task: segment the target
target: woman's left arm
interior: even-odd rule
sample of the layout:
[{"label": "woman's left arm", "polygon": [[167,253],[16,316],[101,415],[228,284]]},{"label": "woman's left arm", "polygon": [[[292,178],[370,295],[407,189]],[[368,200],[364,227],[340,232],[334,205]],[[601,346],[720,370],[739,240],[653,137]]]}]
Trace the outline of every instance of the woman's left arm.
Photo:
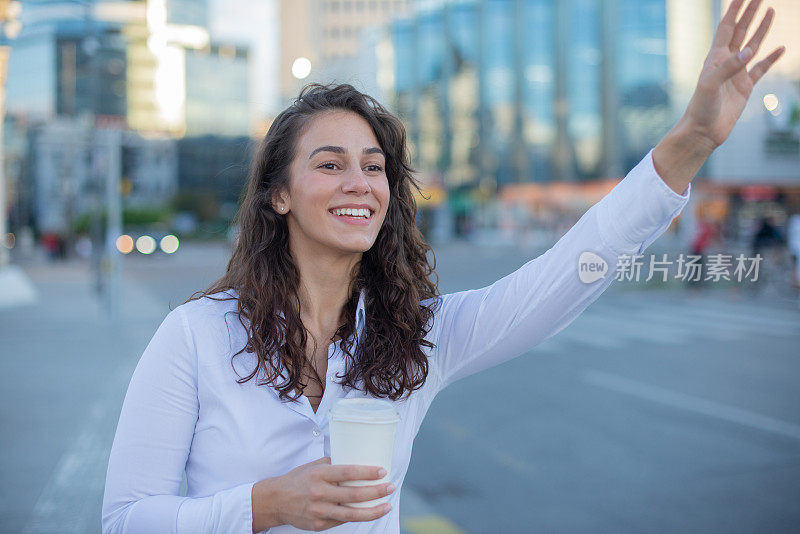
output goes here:
[{"label": "woman's left arm", "polygon": [[658,143],[653,152],[655,169],[665,182],[675,192],[683,192],[711,153],[726,140],[744,109],[755,84],[783,54],[785,47],[781,45],[747,71],[746,66],[757,53],[774,17],[774,10],[769,8],[756,31],[744,47],[739,50],[762,0],[751,0],[738,23],[736,17],[745,0],[734,0],[717,27],[711,48],[706,58],[694,93],[684,114],[672,130]]},{"label": "woman's left arm", "polygon": [[737,24],[736,16],[744,0],[734,0],[721,21],[695,91],[686,112],[679,122],[611,192],[589,209],[569,231],[549,250],[509,275],[482,289],[444,295],[435,316],[431,337],[436,346],[432,359],[439,390],[459,379],[508,360],[529,350],[566,327],[603,293],[615,278],[616,266],[621,257],[640,254],[663,233],[688,202],[692,179],[713,150],[726,139],[743,109],[754,85],[784,51],[781,46],[747,72],[743,68],[757,51],[773,17],[771,8],[745,49],[752,50],[739,57],[738,51],[761,0],[752,0]]}]

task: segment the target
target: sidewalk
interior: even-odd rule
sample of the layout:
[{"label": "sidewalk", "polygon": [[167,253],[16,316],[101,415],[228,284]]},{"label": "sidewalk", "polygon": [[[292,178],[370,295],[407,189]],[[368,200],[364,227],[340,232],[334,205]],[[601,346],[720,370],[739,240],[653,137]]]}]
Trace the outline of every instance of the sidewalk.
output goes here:
[{"label": "sidewalk", "polygon": [[115,323],[109,320],[93,291],[88,265],[72,261],[51,264],[32,263],[22,269],[36,290],[36,300],[0,310],[0,343],[5,357],[0,360],[0,399],[5,435],[14,438],[4,441],[0,464],[0,475],[6,488],[0,501],[0,531],[33,533],[68,532],[98,532],[107,459],[127,384],[140,355],[165,313],[157,303],[139,288],[123,283],[122,321]]}]

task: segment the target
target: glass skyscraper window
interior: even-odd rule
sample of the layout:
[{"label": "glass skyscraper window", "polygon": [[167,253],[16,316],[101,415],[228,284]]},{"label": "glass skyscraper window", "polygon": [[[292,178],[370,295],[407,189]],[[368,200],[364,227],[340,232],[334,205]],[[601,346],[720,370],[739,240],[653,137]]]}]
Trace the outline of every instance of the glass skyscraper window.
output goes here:
[{"label": "glass skyscraper window", "polygon": [[441,86],[443,79],[445,39],[442,10],[437,10],[420,14],[417,25],[417,50],[421,53],[416,57],[417,80],[419,84],[419,117],[418,121],[419,135],[418,151],[421,165],[428,169],[437,169],[441,164],[443,147],[442,138],[443,128],[441,104]]},{"label": "glass skyscraper window", "polygon": [[481,22],[483,26],[483,70],[485,93],[482,97],[482,104],[488,107],[490,118],[488,131],[487,156],[490,164],[487,170],[496,174],[498,185],[509,182],[513,174],[513,166],[511,151],[514,105],[514,0],[487,0],[482,4]]},{"label": "glass skyscraper window", "polygon": [[555,89],[555,34],[554,29],[555,17],[553,0],[530,0],[523,3],[523,27],[531,30],[523,33],[522,39],[523,69],[522,99],[523,111],[523,138],[529,152],[529,180],[536,181],[551,178],[550,148],[555,139],[555,115],[554,111]]},{"label": "glass skyscraper window", "polygon": [[615,15],[617,30],[617,43],[616,54],[620,128],[622,136],[622,165],[626,168],[631,168],[670,127],[667,60],[666,51],[666,6],[664,0],[617,0],[617,11]]},{"label": "glass skyscraper window", "polygon": [[569,109],[567,127],[570,140],[574,149],[576,169],[579,177],[591,176],[597,172],[601,159],[602,144],[601,73],[600,28],[601,18],[599,0],[572,0],[568,21],[567,84],[567,94]]},{"label": "glass skyscraper window", "polygon": [[477,25],[478,21],[477,10],[475,3],[456,3],[449,6],[449,31],[452,41],[452,45],[457,55],[458,60],[468,62],[474,64],[478,63],[478,44],[477,33],[478,29]]},{"label": "glass skyscraper window", "polygon": [[421,52],[417,58],[418,82],[423,86],[427,86],[441,78],[444,58],[445,39],[442,14],[440,10],[420,15],[418,22],[418,45]]},{"label": "glass skyscraper window", "polygon": [[415,83],[414,78],[415,55],[414,52],[414,30],[412,21],[403,19],[395,21],[392,25],[392,32],[395,63],[395,91],[399,94],[404,93],[412,89]]}]

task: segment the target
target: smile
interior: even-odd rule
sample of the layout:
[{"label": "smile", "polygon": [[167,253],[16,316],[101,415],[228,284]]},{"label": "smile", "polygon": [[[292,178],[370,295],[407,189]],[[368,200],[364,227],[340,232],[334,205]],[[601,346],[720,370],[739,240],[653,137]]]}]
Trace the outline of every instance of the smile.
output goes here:
[{"label": "smile", "polygon": [[328,211],[337,221],[348,225],[361,226],[370,226],[372,217],[374,213],[372,210],[365,208],[336,208]]},{"label": "smile", "polygon": [[328,211],[338,217],[343,217],[355,219],[360,220],[369,220],[372,216],[373,212],[369,209],[342,208],[333,209]]}]

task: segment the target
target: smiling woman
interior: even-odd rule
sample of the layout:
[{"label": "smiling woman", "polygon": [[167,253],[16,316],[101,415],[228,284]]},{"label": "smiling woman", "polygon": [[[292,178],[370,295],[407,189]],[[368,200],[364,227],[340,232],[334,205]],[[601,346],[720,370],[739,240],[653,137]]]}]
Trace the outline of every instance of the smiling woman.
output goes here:
[{"label": "smiling woman", "polygon": [[[692,178],[711,150],[724,141],[742,110],[754,84],[783,51],[774,51],[747,73],[744,67],[756,52],[770,20],[764,21],[741,55],[738,51],[758,0],[735,22],[742,0],[736,0],[722,21],[688,110],[675,127],[608,194],[590,208],[552,248],[505,277],[482,289],[439,295],[427,256],[428,249],[415,225],[414,181],[407,157],[405,132],[401,122],[373,99],[348,85],[307,86],[296,101],[276,118],[257,151],[237,221],[242,230],[224,276],[167,315],[139,361],[125,399],[109,461],[103,508],[103,532],[269,532],[273,534],[329,529],[343,533],[399,533],[398,497],[410,462],[412,444],[435,395],[455,381],[522,355],[565,328],[611,285],[619,258],[640,254],[663,233],[688,202]],[[388,398],[399,415],[389,472],[365,465],[331,465],[329,415],[336,402],[347,397]],[[384,478],[390,481],[355,488],[338,483]],[[363,508],[344,506],[389,496],[389,503]],[[183,472],[187,479],[187,496],[178,495]]]}]

